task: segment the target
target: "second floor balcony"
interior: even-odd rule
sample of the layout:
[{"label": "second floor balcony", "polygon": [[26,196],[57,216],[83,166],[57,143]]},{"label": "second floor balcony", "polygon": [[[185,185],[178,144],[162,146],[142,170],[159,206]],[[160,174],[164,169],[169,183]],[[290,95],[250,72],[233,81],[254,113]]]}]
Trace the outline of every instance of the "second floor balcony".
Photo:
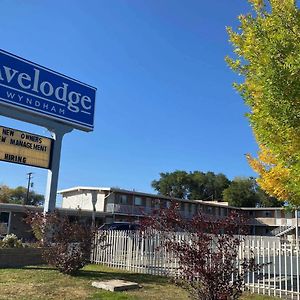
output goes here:
[{"label": "second floor balcony", "polygon": [[[154,213],[154,211],[158,210],[161,208],[157,207],[139,206],[129,205],[110,203],[107,203],[109,204],[106,204],[106,212],[115,213],[117,213],[129,215],[134,215],[141,216],[150,215]],[[180,210],[179,212],[182,217],[187,219],[192,218],[195,214],[195,212],[186,211]]]},{"label": "second floor balcony", "polygon": [[106,204],[106,212],[114,213],[118,213],[132,215],[136,215],[140,216],[147,215],[151,214],[155,208],[142,206],[127,205],[121,204],[110,203]]}]

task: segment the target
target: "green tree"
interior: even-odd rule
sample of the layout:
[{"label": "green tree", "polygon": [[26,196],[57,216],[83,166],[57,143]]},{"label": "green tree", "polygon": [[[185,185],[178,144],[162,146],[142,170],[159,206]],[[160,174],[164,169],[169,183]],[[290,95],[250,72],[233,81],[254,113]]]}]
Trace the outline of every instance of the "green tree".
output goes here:
[{"label": "green tree", "polygon": [[197,199],[208,200],[221,200],[223,191],[225,189],[230,185],[230,181],[224,174],[220,173],[221,174],[216,174],[213,172],[209,172],[205,173],[197,171],[195,171],[189,174],[190,178],[190,188],[189,199],[193,200]]},{"label": "green tree", "polygon": [[169,172],[164,173],[160,173],[160,179],[158,180],[153,180],[151,184],[154,189],[160,194],[166,196],[178,198],[182,199],[186,199],[188,197],[189,193],[189,175],[187,172],[178,170],[177,171],[169,173]]},{"label": "green tree", "polygon": [[9,187],[5,185],[1,185],[0,188],[0,203],[12,203],[17,204],[38,205],[43,205],[44,201],[44,196],[36,193],[34,191],[30,191],[28,195],[28,200],[27,197],[27,188],[21,186],[14,188],[9,188]]},{"label": "green tree", "polygon": [[[236,57],[226,59],[231,68],[244,78],[242,82],[234,85],[250,108],[249,119],[260,149],[269,153],[272,158],[272,163],[267,163],[263,160],[257,163],[255,168],[260,176],[259,181],[261,185],[269,193],[296,206],[300,206],[300,124],[299,120],[300,112],[300,13],[295,0],[249,0],[253,8],[253,12],[239,17],[240,23],[237,33],[230,27],[228,31],[230,40],[233,45]],[[281,180],[281,174],[288,175]]]},{"label": "green tree", "polygon": [[263,191],[258,185],[255,179],[251,177],[250,178],[238,177],[233,180],[228,188],[223,191],[223,195],[224,201],[228,202],[229,206],[240,207],[280,207],[284,203],[275,198],[270,196]]},{"label": "green tree", "polygon": [[217,174],[210,172],[205,173],[199,171],[189,172],[177,170],[177,171],[169,173],[160,173],[160,179],[152,181],[152,186],[159,194],[167,196],[172,197],[195,200],[195,199],[210,200],[221,200],[223,190],[229,186],[230,182],[224,174]]},{"label": "green tree", "polygon": [[256,185],[255,180],[254,180],[250,178],[244,178],[238,177],[233,180],[228,188],[224,190],[223,195],[224,199],[229,205],[237,207],[256,207],[259,203],[259,198],[258,194],[256,190]]}]

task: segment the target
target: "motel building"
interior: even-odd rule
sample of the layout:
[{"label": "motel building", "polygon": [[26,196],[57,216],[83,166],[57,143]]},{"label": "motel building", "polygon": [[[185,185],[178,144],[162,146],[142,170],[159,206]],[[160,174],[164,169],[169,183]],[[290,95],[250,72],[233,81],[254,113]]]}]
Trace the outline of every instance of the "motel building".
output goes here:
[{"label": "motel building", "polygon": [[[142,218],[148,215],[152,214],[153,210],[162,209],[170,207],[172,201],[179,204],[181,214],[186,218],[192,218],[196,213],[200,211],[205,214],[215,217],[222,217],[226,216],[233,210],[244,211],[248,217],[251,227],[251,234],[261,236],[271,236],[292,237],[295,232],[295,227],[296,221],[292,213],[286,212],[284,208],[241,208],[231,207],[225,202],[194,200],[186,200],[167,197],[163,196],[116,188],[98,187],[74,187],[57,192],[62,195],[62,206],[56,210],[62,215],[81,222],[91,223],[93,210],[95,211],[96,226],[100,226],[104,223],[121,222],[132,222],[137,223]],[[0,235],[12,233],[25,240],[31,240],[33,236],[29,225],[25,224],[23,220],[28,211],[37,212],[42,212],[43,208],[34,206],[0,203]]]}]

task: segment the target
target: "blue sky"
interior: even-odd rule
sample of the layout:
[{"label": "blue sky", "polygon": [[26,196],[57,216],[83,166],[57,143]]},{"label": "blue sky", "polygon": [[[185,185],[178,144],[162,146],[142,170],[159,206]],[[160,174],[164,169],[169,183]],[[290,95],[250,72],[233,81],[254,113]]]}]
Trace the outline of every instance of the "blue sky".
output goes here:
[{"label": "blue sky", "polygon": [[[256,144],[247,120],[244,116],[247,109],[239,95],[232,89],[232,82],[238,79],[225,65],[224,56],[232,52],[225,29],[226,25],[237,26],[237,15],[251,10],[246,0],[224,0],[214,1],[192,0],[121,0],[49,1],[27,0],[0,0],[0,24],[1,48],[20,56],[94,86],[98,88],[96,103],[95,132],[87,133],[76,130],[64,137],[59,183],[59,188],[66,188],[78,185],[101,186],[114,186],[148,192],[152,192],[150,182],[158,177],[160,172],[173,171],[177,169],[222,172],[229,177],[254,175],[245,159],[244,153],[256,153]],[[47,171],[42,169],[27,167],[0,162],[0,183],[12,186],[26,185],[26,172],[34,171],[35,190],[44,194]],[[48,135],[45,129],[0,116],[1,125]]]}]

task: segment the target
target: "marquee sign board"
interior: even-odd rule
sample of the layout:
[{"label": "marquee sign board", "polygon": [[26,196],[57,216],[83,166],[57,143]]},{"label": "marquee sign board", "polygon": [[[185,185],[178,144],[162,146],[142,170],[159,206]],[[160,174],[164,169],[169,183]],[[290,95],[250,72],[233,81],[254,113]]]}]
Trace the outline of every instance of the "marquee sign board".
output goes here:
[{"label": "marquee sign board", "polygon": [[0,126],[0,160],[8,162],[15,163],[49,169],[51,162],[52,139],[34,134],[5,127]]},{"label": "marquee sign board", "polygon": [[0,105],[6,105],[20,110],[33,116],[41,116],[70,126],[74,128],[86,131],[92,131],[94,126],[94,117],[96,88],[93,87],[29,61],[2,50],[0,50]]}]

